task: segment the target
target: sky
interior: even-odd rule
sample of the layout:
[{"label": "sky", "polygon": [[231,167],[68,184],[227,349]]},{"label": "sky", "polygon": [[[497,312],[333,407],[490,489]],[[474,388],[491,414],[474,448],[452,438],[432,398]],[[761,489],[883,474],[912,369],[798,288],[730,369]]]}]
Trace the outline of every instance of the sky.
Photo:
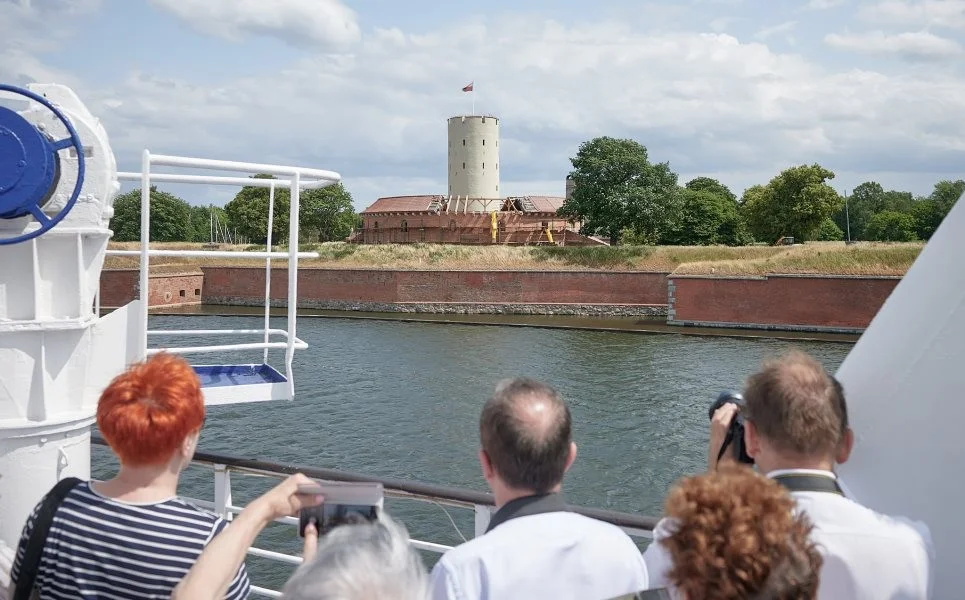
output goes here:
[{"label": "sky", "polygon": [[[668,162],[683,183],[696,176],[715,177],[738,194],[751,185],[763,184],[789,165],[819,163],[837,173],[832,185],[842,193],[867,180],[926,196],[938,180],[965,178],[965,0],[516,0],[463,3],[443,0],[0,0],[0,83],[56,82],[71,86],[105,126],[120,170],[139,171],[140,151],[329,169],[340,173],[359,210],[384,195],[441,194],[446,191],[447,117],[475,111],[500,117],[501,191],[508,195],[562,195],[571,160],[583,142],[602,135],[639,140],[653,162]],[[194,204],[225,203],[238,190],[224,187],[161,185]],[[474,81],[474,95],[460,91]]]}]

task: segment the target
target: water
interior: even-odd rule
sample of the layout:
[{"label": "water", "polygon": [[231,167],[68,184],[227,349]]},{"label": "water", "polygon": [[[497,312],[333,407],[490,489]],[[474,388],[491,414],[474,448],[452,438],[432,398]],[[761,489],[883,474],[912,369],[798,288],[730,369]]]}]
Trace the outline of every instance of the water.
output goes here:
[{"label": "water", "polygon": [[[706,465],[707,407],[721,389],[739,389],[744,379],[766,357],[793,347],[809,352],[833,371],[845,357],[851,344],[503,327],[331,319],[299,319],[298,336],[311,346],[295,355],[296,400],[290,403],[263,403],[211,408],[201,441],[201,450],[281,462],[318,466],[486,490],[477,462],[479,410],[498,379],[522,375],[542,379],[558,388],[572,409],[578,456],[564,483],[568,500],[574,504],[659,516],[667,489],[678,477],[703,471]],[[440,507],[390,500],[385,507],[405,522],[415,538],[452,544],[462,540]],[[151,329],[237,329],[262,327],[260,317],[167,316],[151,318]],[[279,586],[291,569],[251,557],[247,562],[257,585]],[[273,525],[257,540],[258,547],[298,551],[297,534],[289,527]],[[193,468],[183,479],[182,494],[212,499],[211,472]],[[271,482],[249,477],[234,477],[234,501],[238,505],[266,489]],[[224,356],[198,355],[194,361],[202,364],[260,362],[261,352]],[[108,450],[94,448],[94,477],[109,477],[117,467]],[[463,535],[470,536],[473,528],[471,512],[449,509]],[[164,339],[170,345],[198,344],[200,338]],[[210,338],[204,343],[238,342],[238,338]],[[282,364],[281,352],[271,356],[275,366]],[[271,326],[285,328],[285,320],[279,317]]]}]

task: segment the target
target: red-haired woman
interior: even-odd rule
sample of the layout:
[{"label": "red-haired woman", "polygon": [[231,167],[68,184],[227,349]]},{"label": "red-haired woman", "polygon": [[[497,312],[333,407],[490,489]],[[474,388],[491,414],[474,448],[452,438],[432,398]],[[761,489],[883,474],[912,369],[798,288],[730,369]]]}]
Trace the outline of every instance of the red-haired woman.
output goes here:
[{"label": "red-haired woman", "polygon": [[813,526],[806,515],[800,514],[787,491],[778,483],[742,466],[728,466],[711,473],[683,479],[674,486],[666,500],[667,528],[655,532],[655,541],[667,550],[671,563],[667,572],[670,598],[686,600],[743,600],[750,599],[791,600],[814,600],[817,596],[820,570],[823,560],[810,536]]},{"label": "red-haired woman", "polygon": [[[98,429],[120,460],[119,472],[112,480],[80,483],[69,492],[54,516],[41,557],[34,588],[42,599],[93,598],[130,599],[169,598],[173,589],[187,573],[210,540],[228,525],[223,519],[176,497],[179,475],[193,457],[205,416],[200,383],[192,368],[180,357],[162,353],[133,366],[113,380],[101,395],[97,410]],[[247,598],[251,587],[243,563],[228,589],[227,599]],[[24,527],[11,577],[14,587],[37,513],[36,508]]]}]

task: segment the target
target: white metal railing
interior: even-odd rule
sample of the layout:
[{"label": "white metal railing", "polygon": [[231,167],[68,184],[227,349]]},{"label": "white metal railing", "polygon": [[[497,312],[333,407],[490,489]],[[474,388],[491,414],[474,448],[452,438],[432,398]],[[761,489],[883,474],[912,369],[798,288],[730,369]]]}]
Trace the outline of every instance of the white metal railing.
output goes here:
[{"label": "white metal railing", "polygon": [[[172,353],[264,350],[263,360],[267,364],[269,349],[285,349],[285,367],[289,398],[294,396],[294,382],[292,363],[294,350],[307,348],[307,344],[296,337],[297,298],[297,268],[299,258],[317,258],[318,253],[298,252],[300,190],[326,187],[340,181],[341,175],[331,171],[298,167],[163,155],[152,155],[146,148],[142,155],[142,169],[140,173],[118,172],[118,180],[141,180],[141,237],[139,250],[108,250],[109,255],[140,257],[139,282],[140,318],[142,331],[146,332],[142,354],[146,356],[162,350],[147,348],[148,335],[174,335],[167,331],[148,331],[149,297],[149,265],[151,256],[257,259],[266,260],[264,330],[207,330],[206,334],[222,334],[233,335],[261,333],[264,341],[256,343],[213,345],[163,349]],[[266,252],[235,252],[150,249],[150,187],[152,181],[161,182],[260,187],[269,187],[269,206]],[[281,331],[270,329],[270,310],[271,258],[288,259],[287,329],[284,342],[271,342],[269,337]],[[289,252],[271,252],[275,191],[278,187],[290,189],[289,232]],[[152,165],[281,176],[288,176],[290,179],[267,179],[244,177],[151,173]],[[98,312],[100,301],[98,292],[95,301]],[[181,335],[191,335],[182,330]]]},{"label": "white metal railing", "polygon": [[[447,508],[473,511],[473,537],[482,535],[489,526],[490,517],[495,509],[491,495],[477,491],[388,478],[373,477],[329,469],[296,466],[197,451],[191,461],[192,465],[210,468],[214,473],[214,501],[185,497],[184,499],[230,520],[245,508],[233,501],[231,474],[276,479],[283,479],[293,473],[300,472],[311,478],[324,481],[376,481],[382,483],[386,498],[412,501],[433,505],[443,511],[458,536],[466,540]],[[618,526],[631,537],[652,540],[657,518],[599,509],[571,507],[571,510]],[[248,549],[248,554],[288,565],[298,565],[303,562],[300,556],[253,546]],[[417,549],[441,554],[453,548],[449,545],[425,540],[413,539],[409,542]],[[252,592],[256,595],[274,598],[279,597],[281,592],[263,587],[252,586]],[[284,517],[275,521],[293,527],[298,527],[298,518]],[[101,446],[108,445],[100,436],[93,435],[90,443]]]}]

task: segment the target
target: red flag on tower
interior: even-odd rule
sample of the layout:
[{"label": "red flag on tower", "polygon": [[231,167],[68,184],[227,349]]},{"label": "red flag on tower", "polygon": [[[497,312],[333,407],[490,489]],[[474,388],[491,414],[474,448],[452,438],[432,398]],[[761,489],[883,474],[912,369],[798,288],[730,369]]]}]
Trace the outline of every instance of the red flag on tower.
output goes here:
[{"label": "red flag on tower", "polygon": [[471,83],[464,87],[462,89],[463,92],[468,92],[473,91],[474,82],[471,82]]}]

